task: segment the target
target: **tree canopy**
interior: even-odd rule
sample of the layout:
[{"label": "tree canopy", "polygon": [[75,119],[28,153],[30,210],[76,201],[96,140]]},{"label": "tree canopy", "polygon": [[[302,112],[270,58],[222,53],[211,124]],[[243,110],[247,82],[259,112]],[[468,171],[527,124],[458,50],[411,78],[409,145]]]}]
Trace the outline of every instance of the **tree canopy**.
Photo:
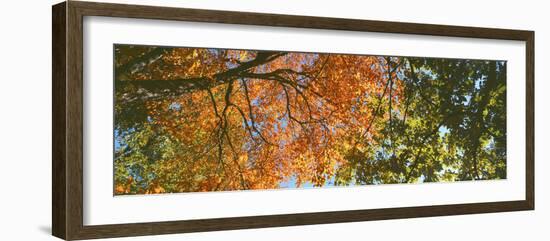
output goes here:
[{"label": "tree canopy", "polygon": [[297,187],[307,184],[318,187],[375,184],[456,181],[506,178],[506,61],[383,56],[244,50],[115,45],[115,127],[115,194],[134,194],[282,188],[285,182]]}]

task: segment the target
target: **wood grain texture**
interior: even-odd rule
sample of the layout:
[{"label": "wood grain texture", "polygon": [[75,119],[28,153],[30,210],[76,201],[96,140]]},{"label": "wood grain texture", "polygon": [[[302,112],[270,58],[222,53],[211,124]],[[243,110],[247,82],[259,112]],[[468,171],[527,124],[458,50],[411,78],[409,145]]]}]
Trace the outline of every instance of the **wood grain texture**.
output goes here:
[{"label": "wood grain texture", "polygon": [[535,32],[529,32],[527,38],[525,39],[526,43],[526,158],[526,202],[528,202],[530,209],[534,210],[535,206],[535,163],[534,159],[535,151],[535,84],[534,80],[535,66]]},{"label": "wood grain texture", "polygon": [[65,116],[66,104],[65,100],[66,88],[65,84],[66,78],[66,23],[65,19],[66,3],[60,3],[52,7],[52,199],[52,234],[57,237],[66,238],[66,174],[66,160],[65,156],[66,150],[66,138],[65,140],[66,128]]},{"label": "wood grain texture", "polygon": [[[54,235],[67,240],[194,232],[254,228],[348,222],[391,219],[528,210],[534,209],[534,32],[530,31],[407,23],[284,15],[203,10],[116,4],[71,1],[53,6],[53,28],[53,98],[52,211],[52,230]],[[83,16],[100,16],[219,23],[320,29],[408,34],[526,41],[526,73],[527,120],[526,131],[526,199],[501,202],[395,208],[294,214],[179,221],[89,226],[83,226],[83,54]]]},{"label": "wood grain texture", "polygon": [[67,172],[67,239],[75,239],[79,238],[79,234],[83,227],[83,23],[83,16],[79,6],[73,2],[69,1],[67,7],[67,89],[66,96],[67,100],[66,119],[66,135],[67,145],[66,156],[67,160],[66,164]]}]

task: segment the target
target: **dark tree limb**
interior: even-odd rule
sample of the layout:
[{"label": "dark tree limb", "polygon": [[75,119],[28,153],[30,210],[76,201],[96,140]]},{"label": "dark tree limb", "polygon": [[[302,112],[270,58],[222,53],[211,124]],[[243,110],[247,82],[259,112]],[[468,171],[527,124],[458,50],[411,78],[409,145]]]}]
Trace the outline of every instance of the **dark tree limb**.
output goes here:
[{"label": "dark tree limb", "polygon": [[115,71],[116,75],[116,79],[123,79],[128,77],[128,75],[133,74],[140,71],[150,64],[156,61],[162,57],[166,53],[172,50],[173,48],[157,47],[152,50],[138,57],[133,58],[133,59],[123,65],[116,68]]},{"label": "dark tree limb", "polygon": [[121,89],[132,88],[135,90],[123,94],[116,99],[124,105],[128,105],[134,102],[143,102],[160,98],[172,97],[176,97],[189,92],[211,88],[226,84],[230,81],[238,78],[240,73],[261,65],[268,63],[286,54],[279,52],[259,52],[255,59],[243,63],[236,67],[216,74],[212,76],[201,76],[195,77],[164,80],[123,80],[119,78],[115,78],[115,87]]}]

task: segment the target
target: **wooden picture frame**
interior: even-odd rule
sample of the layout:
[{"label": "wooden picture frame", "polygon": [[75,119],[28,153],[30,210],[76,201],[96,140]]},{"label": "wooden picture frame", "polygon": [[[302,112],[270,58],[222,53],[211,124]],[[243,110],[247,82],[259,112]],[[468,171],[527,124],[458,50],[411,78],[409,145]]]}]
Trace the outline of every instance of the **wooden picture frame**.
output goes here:
[{"label": "wooden picture frame", "polygon": [[[52,6],[53,39],[52,44],[53,113],[52,182],[52,232],[54,236],[68,240],[179,233],[302,225],[423,217],[528,210],[534,210],[534,31],[451,26],[378,21],[282,15],[189,9],[87,2],[69,1]],[[526,62],[526,116],[525,200],[482,203],[360,210],[244,217],[140,223],[87,226],[83,224],[83,49],[83,16],[102,16],[122,18],[135,18],[201,22],[322,29],[424,35],[506,40],[517,40],[526,42],[525,58]]]}]

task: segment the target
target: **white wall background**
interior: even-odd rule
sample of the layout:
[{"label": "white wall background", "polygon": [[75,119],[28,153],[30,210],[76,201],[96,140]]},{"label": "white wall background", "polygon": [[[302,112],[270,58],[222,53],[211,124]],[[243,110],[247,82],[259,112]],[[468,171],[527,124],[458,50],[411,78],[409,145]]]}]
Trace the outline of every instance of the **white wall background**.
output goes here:
[{"label": "white wall background", "polygon": [[[549,120],[550,112],[546,105],[550,98],[546,91],[550,89],[546,67],[550,65],[550,30],[548,26],[550,5],[541,0],[505,1],[501,0],[479,1],[464,0],[460,1],[396,0],[391,1],[311,0],[280,0],[276,1],[256,0],[200,0],[190,1],[178,0],[177,5],[193,8],[247,11],[336,17],[491,27],[536,30],[536,38],[536,158],[536,211],[504,213],[396,220],[232,231],[156,236],[153,240],[185,240],[189,241],[246,240],[288,241],[299,240],[441,240],[548,240],[550,236],[548,225],[550,218],[550,164],[545,152],[549,142],[545,136],[550,135]],[[0,9],[0,185],[0,240],[58,240],[50,235],[51,203],[51,57],[51,5],[58,1],[31,0],[5,1]],[[152,240],[153,236],[118,239],[121,240]],[[175,0],[156,1],[174,4]],[[137,0],[128,0],[133,3],[148,2]]]}]

